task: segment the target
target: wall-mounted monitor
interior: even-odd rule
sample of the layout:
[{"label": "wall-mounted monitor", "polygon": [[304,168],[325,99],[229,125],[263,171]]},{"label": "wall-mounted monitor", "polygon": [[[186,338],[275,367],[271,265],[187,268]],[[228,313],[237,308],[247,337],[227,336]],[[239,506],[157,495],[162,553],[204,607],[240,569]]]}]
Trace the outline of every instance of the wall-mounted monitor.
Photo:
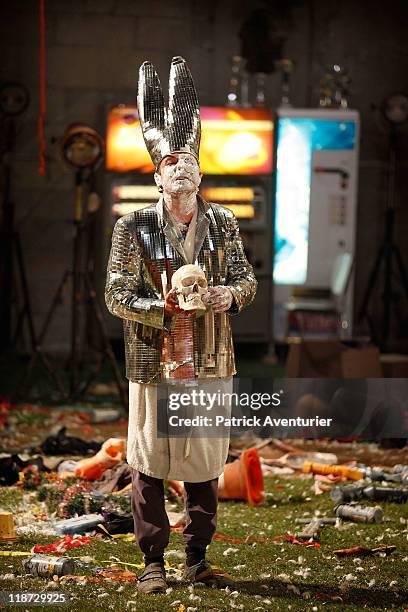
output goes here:
[{"label": "wall-mounted monitor", "polygon": [[[273,133],[273,119],[270,111],[266,109],[247,108],[201,107],[202,134],[200,152],[200,163],[203,173],[209,175],[267,175],[272,173]],[[106,166],[109,171],[122,173],[130,171],[143,174],[152,173],[154,169],[144,143],[136,107],[120,105],[113,108],[109,111],[107,125],[107,141]]]}]

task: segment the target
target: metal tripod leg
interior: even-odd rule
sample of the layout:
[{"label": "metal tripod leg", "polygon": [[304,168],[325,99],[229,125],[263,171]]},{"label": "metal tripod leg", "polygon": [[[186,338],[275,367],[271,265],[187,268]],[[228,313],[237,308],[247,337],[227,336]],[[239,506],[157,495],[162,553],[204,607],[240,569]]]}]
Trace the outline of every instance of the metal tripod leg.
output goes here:
[{"label": "metal tripod leg", "polygon": [[[104,355],[109,359],[114,375],[123,409],[123,415],[127,417],[127,408],[128,404],[127,397],[122,381],[120,372],[111,344],[109,340],[105,323],[100,305],[98,301],[95,289],[92,286],[89,278],[87,274],[85,274],[85,287],[88,294],[99,325],[100,333],[104,348]],[[99,369],[102,364],[103,358],[99,365]]]},{"label": "metal tripod leg", "polygon": [[408,275],[398,247],[394,245],[393,250],[395,254],[396,259],[402,284],[405,292],[406,298],[408,298]]},{"label": "metal tripod leg", "polygon": [[42,328],[26,371],[21,387],[22,392],[26,389],[34,366],[38,358],[40,358],[58,389],[62,395],[65,395],[65,389],[58,375],[51,366],[48,359],[42,351],[42,344],[52,320],[57,306],[61,300],[61,295],[65,285],[71,273],[69,270],[66,270],[57,289],[48,311]]},{"label": "metal tripod leg", "polygon": [[84,384],[83,384],[79,390],[79,395],[84,395],[88,390],[91,385],[96,379],[106,358],[106,353],[101,351],[100,351],[97,359],[97,363],[96,363]]},{"label": "metal tripod leg", "polygon": [[12,344],[15,346],[19,337],[23,327],[24,317],[27,317],[28,327],[28,333],[30,338],[31,350],[34,351],[37,344],[37,341],[35,336],[33,316],[31,308],[30,299],[28,288],[27,277],[25,271],[23,253],[21,247],[20,237],[18,233],[14,232],[12,240],[12,244],[15,251],[16,252],[17,266],[20,277],[21,287],[23,294],[23,300],[24,304],[18,317],[17,323]]},{"label": "metal tripod leg", "polygon": [[371,318],[368,313],[368,306],[371,294],[375,286],[376,279],[379,273],[382,260],[384,256],[385,252],[386,245],[383,245],[378,254],[374,265],[370,274],[363,300],[358,316],[358,322],[362,321],[365,317],[369,325],[371,333],[375,341],[377,341],[376,334]]}]

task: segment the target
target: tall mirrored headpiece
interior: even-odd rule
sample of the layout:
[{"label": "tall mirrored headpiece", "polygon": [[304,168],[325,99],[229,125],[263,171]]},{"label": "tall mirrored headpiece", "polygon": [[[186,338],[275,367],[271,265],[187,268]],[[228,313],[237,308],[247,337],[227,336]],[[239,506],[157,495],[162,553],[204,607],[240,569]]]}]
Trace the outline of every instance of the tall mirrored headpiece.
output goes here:
[{"label": "tall mirrored headpiece", "polygon": [[201,132],[200,112],[198,100],[192,77],[185,60],[178,56],[172,59],[169,78],[169,102],[168,109],[165,108],[162,88],[157,74],[152,64],[147,61],[142,64],[139,71],[139,77],[137,103],[140,120],[145,143],[156,169],[165,156],[174,152],[184,152],[192,154],[198,161]]}]

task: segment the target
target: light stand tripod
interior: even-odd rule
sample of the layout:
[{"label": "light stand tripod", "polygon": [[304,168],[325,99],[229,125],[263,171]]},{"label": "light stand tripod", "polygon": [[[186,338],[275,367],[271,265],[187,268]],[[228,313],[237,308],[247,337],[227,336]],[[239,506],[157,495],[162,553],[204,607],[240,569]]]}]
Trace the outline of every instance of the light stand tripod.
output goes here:
[{"label": "light stand tripod", "polygon": [[[76,175],[76,192],[74,226],[75,224],[74,253],[72,277],[72,325],[71,329],[70,382],[70,396],[73,397],[84,394],[98,374],[105,359],[108,359],[112,368],[119,394],[123,407],[127,407],[127,398],[122,384],[120,372],[108,337],[101,307],[98,301],[96,292],[92,284],[89,272],[90,267],[84,259],[85,254],[85,243],[87,224],[87,208],[84,204],[83,190],[90,175],[80,168]],[[81,322],[83,315],[84,296],[88,302],[96,319],[103,348],[99,353],[96,365],[87,380],[81,383],[79,379],[79,369],[81,364],[82,338]]]},{"label": "light stand tripod", "polygon": [[[388,173],[388,188],[385,218],[385,226],[384,239],[378,253],[370,275],[357,321],[367,320],[373,339],[383,352],[387,352],[389,340],[391,317],[391,306],[398,296],[393,290],[393,268],[395,259],[400,279],[406,298],[408,299],[408,275],[401,256],[400,251],[394,240],[395,212],[395,185],[397,138],[397,128],[395,123],[391,123],[390,132],[390,151]],[[381,325],[381,336],[377,332],[368,309],[371,296],[382,268],[383,265],[383,309]]]},{"label": "light stand tripod", "polygon": [[[69,391],[65,399],[76,400],[83,396],[100,371],[104,360],[108,359],[112,368],[119,395],[124,411],[127,406],[127,397],[122,383],[120,371],[108,337],[102,309],[100,305],[89,274],[93,264],[92,258],[88,257],[87,248],[88,210],[87,201],[89,181],[96,163],[83,163],[84,150],[80,150],[78,138],[85,133],[85,126],[79,126],[83,128],[82,132],[77,128],[73,132],[75,139],[70,144],[74,152],[72,156],[78,155],[82,163],[76,163],[74,218],[73,220],[74,228],[73,259],[72,268],[65,271],[55,293],[38,338],[38,345],[41,346],[51,323],[57,307],[62,300],[62,295],[69,280],[72,280],[70,351],[68,362],[69,372]],[[96,363],[86,380],[81,379],[80,373],[83,363],[83,350],[85,330],[84,312],[86,303],[90,306],[90,310],[96,321],[102,347],[98,354]],[[37,350],[32,356],[28,366],[23,384],[23,390],[27,386],[32,370],[37,358],[42,355],[42,350]]]},{"label": "light stand tripod", "polygon": [[[11,157],[15,149],[16,133],[16,127],[15,118],[23,113],[29,104],[29,95],[24,86],[18,83],[10,82],[3,84],[0,89],[1,133],[1,163],[3,167],[3,181],[4,185],[1,220],[0,241],[0,345],[3,350],[11,350],[15,348],[23,331],[24,322],[27,322],[29,341],[31,350],[34,354],[38,349],[24,261],[19,232],[15,229],[14,216],[14,205],[11,195]],[[18,278],[23,302],[17,317],[15,329],[13,334],[13,302],[17,302],[16,297],[15,271]],[[56,373],[45,355],[41,354],[39,357],[48,374],[60,391],[64,391]]]},{"label": "light stand tripod", "polygon": [[[0,247],[1,251],[0,262],[0,283],[1,289],[0,312],[0,343],[3,349],[12,349],[22,330],[25,315],[28,321],[28,328],[31,345],[35,346],[35,334],[24,263],[19,234],[15,229],[14,218],[14,206],[11,195],[11,175],[10,158],[15,146],[15,123],[13,117],[4,117],[2,123],[2,135],[4,139],[4,149],[2,153],[2,159],[4,186],[2,209],[2,218],[0,236]],[[12,333],[12,318],[14,274],[15,261],[23,295],[23,307],[19,315],[15,333]]]}]

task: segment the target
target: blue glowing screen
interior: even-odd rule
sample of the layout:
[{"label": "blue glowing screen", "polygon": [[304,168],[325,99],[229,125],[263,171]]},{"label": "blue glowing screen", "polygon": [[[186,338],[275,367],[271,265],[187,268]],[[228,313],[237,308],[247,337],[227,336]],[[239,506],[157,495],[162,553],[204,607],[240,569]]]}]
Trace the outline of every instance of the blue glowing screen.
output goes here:
[{"label": "blue glowing screen", "polygon": [[307,276],[310,197],[312,156],[315,150],[349,150],[355,148],[356,125],[354,121],[333,120],[310,118],[283,118],[278,120],[277,163],[275,215],[275,243],[274,282],[280,284],[304,284]]}]

